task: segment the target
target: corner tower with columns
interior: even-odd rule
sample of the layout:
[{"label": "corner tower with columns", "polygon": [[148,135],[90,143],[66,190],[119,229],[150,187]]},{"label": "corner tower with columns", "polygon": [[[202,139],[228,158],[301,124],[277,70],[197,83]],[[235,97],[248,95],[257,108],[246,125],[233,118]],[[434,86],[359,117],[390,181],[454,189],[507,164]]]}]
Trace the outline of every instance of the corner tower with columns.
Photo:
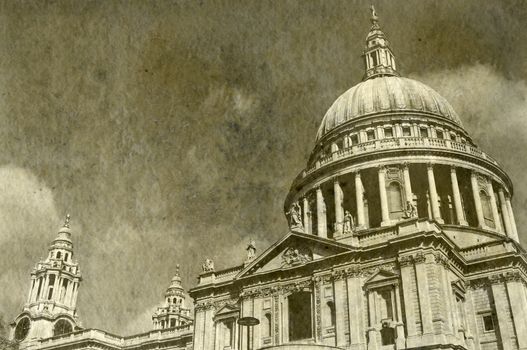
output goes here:
[{"label": "corner tower with columns", "polygon": [[152,318],[154,329],[164,329],[190,325],[192,324],[192,315],[190,314],[190,310],[186,305],[187,294],[184,289],[181,282],[181,278],[179,270],[180,266],[176,264],[176,272],[170,284],[165,293],[165,299],[163,305],[157,308]]},{"label": "corner tower with columns", "polygon": [[63,334],[71,332],[78,327],[78,317],[76,309],[79,287],[81,280],[81,274],[78,264],[74,259],[73,243],[71,239],[70,216],[67,215],[64,225],[60,228],[56,237],[49,246],[47,258],[37,263],[31,273],[31,281],[28,296],[22,312],[12,323],[11,339],[21,343],[22,348],[31,348],[32,344],[39,339]]},{"label": "corner tower with columns", "polygon": [[[209,259],[205,264],[197,286],[189,292],[195,300],[194,350],[250,349],[340,349],[369,350],[405,349],[508,350],[527,349],[527,267],[526,252],[519,243],[511,202],[513,190],[511,180],[498,162],[476,145],[462,125],[460,118],[445,98],[423,83],[403,77],[398,73],[395,56],[372,7],[372,22],[363,53],[365,68],[363,80],[339,96],[323,117],[308,164],[295,179],[286,198],[284,208],[290,227],[289,233],[248,263],[217,270]],[[254,328],[239,325],[238,320],[245,317],[257,318]]]}]

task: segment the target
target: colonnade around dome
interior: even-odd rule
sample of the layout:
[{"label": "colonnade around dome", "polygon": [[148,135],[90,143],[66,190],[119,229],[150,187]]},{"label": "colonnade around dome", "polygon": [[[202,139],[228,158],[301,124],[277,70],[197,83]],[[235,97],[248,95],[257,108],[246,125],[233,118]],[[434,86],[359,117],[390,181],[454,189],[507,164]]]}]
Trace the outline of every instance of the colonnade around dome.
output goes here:
[{"label": "colonnade around dome", "polygon": [[297,198],[301,212],[303,232],[327,238],[338,239],[370,229],[392,225],[403,220],[414,218],[427,218],[442,224],[466,226],[491,231],[508,236],[518,241],[517,231],[508,190],[501,180],[487,171],[466,164],[458,165],[448,158],[432,160],[416,156],[398,160],[401,162],[376,162],[374,166],[345,170],[340,174],[327,177],[304,190]]}]

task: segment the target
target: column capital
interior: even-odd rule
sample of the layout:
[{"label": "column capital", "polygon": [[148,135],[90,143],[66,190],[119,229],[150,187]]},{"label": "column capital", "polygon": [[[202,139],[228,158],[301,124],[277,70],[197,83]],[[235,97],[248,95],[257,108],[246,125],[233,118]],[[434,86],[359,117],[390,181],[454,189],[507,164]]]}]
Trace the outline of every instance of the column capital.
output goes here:
[{"label": "column capital", "polygon": [[458,167],[454,165],[450,165],[450,169],[451,173],[456,173],[457,171],[457,169]]},{"label": "column capital", "polygon": [[360,178],[361,176],[360,170],[356,170],[355,172],[354,170],[355,178]]},{"label": "column capital", "polygon": [[339,176],[336,176],[332,177],[332,182],[335,183],[339,184],[340,183],[339,180]]},{"label": "column capital", "polygon": [[385,172],[386,170],[386,166],[384,165],[381,165],[377,166],[378,173],[379,172]]},{"label": "column capital", "polygon": [[427,169],[433,169],[434,165],[435,164],[431,162],[427,162]]}]

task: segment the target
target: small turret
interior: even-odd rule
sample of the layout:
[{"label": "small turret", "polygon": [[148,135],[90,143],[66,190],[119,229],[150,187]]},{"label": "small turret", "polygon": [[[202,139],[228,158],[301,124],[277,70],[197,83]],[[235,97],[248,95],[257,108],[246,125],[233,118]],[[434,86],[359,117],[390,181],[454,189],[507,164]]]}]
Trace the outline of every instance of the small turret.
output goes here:
[{"label": "small turret", "polygon": [[378,24],[378,18],[373,4],[371,7],[371,18],[372,26],[366,38],[366,45],[363,54],[366,72],[363,80],[365,80],[380,76],[398,76],[395,59],[388,40]]},{"label": "small turret", "polygon": [[165,299],[164,305],[157,308],[157,309],[152,317],[154,329],[163,329],[186,325],[193,322],[190,313],[190,309],[186,307],[186,299],[187,295],[182,285],[179,269],[180,268],[179,263],[176,267],[176,271],[174,276],[171,281],[170,285],[167,289],[164,295]]}]

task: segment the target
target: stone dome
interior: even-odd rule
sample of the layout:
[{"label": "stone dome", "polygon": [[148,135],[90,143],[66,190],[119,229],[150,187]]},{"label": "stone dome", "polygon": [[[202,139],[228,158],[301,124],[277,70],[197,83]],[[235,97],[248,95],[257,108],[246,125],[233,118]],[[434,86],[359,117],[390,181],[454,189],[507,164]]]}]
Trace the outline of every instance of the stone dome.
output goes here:
[{"label": "stone dome", "polygon": [[349,121],[370,115],[381,113],[408,112],[413,113],[425,113],[448,119],[462,127],[460,119],[448,101],[430,87],[418,81],[401,77],[388,75],[368,79],[354,86],[342,94],[333,104],[325,114],[317,134],[317,142],[325,135],[335,128]]}]

